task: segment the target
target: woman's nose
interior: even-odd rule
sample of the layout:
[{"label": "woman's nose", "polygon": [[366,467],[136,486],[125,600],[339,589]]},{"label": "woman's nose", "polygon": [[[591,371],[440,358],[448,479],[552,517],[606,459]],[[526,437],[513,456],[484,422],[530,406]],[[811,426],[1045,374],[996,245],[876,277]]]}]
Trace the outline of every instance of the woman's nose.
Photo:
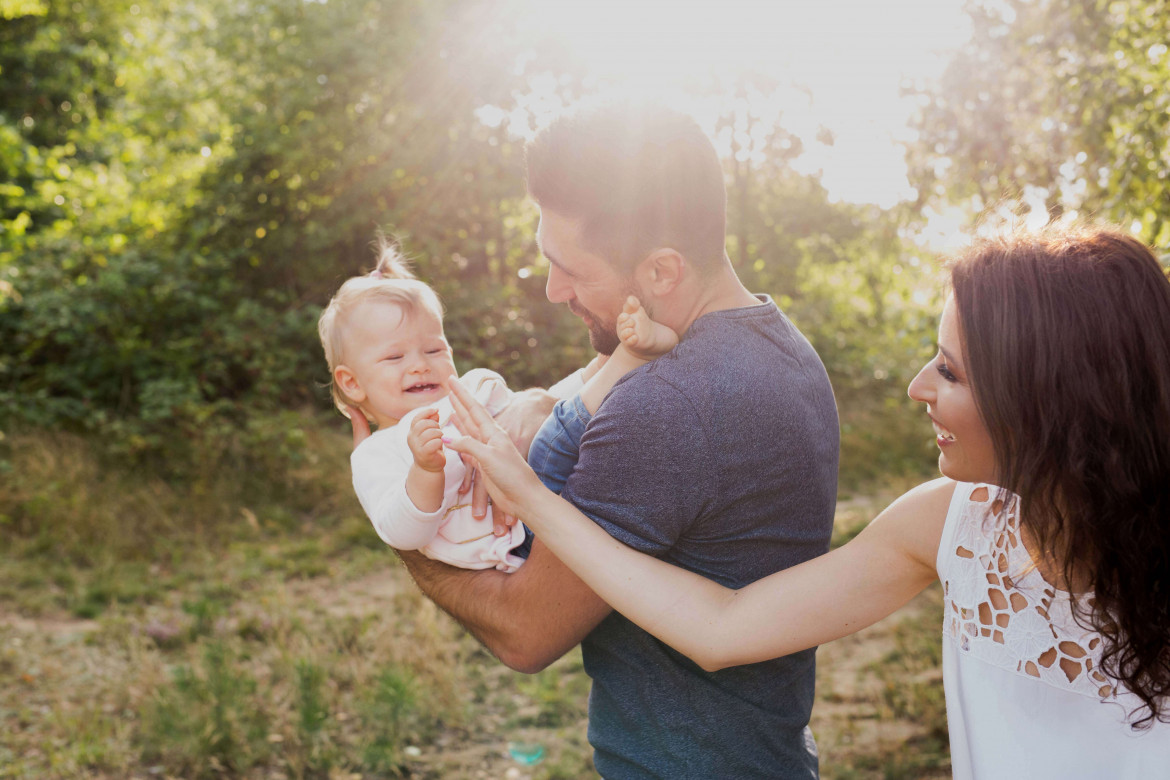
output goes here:
[{"label": "woman's nose", "polygon": [[934,398],[934,387],[931,378],[932,365],[933,361],[929,361],[918,373],[910,383],[907,391],[910,398],[918,402],[929,403],[933,402]]}]

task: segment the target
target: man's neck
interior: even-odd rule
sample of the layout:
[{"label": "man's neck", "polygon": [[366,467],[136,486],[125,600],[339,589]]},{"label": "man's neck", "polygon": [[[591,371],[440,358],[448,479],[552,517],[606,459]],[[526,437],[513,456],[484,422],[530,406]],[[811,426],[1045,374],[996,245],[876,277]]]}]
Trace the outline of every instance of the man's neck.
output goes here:
[{"label": "man's neck", "polygon": [[741,282],[728,263],[712,276],[691,280],[695,287],[693,296],[688,305],[680,306],[680,310],[674,321],[665,323],[681,334],[685,333],[696,320],[706,314],[718,311],[759,305],[760,301]]}]

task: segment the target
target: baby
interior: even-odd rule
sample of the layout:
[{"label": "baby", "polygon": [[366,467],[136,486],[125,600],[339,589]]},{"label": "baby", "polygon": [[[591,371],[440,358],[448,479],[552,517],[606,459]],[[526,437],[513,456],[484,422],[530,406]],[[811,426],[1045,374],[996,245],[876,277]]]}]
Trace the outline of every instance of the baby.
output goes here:
[{"label": "baby", "polygon": [[[353,277],[343,284],[319,319],[319,332],[331,375],[333,401],[347,417],[349,408],[357,408],[379,429],[354,449],[351,460],[355,493],[382,540],[399,550],[421,550],[427,557],[463,568],[514,571],[524,562],[526,531],[518,522],[496,537],[490,506],[486,518],[474,519],[470,502],[458,494],[467,471],[458,453],[443,447],[443,438],[461,435],[454,426],[446,381],[457,374],[443,328],[441,304],[431,287],[415,279],[391,244],[381,242],[377,269],[367,276]],[[624,374],[677,344],[674,332],[653,322],[632,297],[618,321],[623,343],[611,358],[558,382],[550,391],[562,398],[580,389],[578,397],[560,403],[544,427],[550,430],[532,444],[543,475],[552,484],[563,485],[576,462],[576,444],[585,425],[576,421],[595,412],[609,390]],[[494,416],[507,405],[512,395],[501,376],[487,369],[474,369],[458,378]]]}]

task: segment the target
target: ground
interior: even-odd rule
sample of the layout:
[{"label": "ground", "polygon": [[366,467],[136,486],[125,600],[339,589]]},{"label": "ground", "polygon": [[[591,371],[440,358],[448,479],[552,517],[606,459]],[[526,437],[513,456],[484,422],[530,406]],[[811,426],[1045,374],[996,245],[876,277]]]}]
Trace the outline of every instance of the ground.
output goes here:
[{"label": "ground", "polygon": [[[588,682],[576,651],[537,676],[508,672],[418,593],[391,552],[365,540],[360,517],[324,532],[273,533],[268,539],[261,520],[254,540],[214,552],[192,549],[168,562],[108,571],[83,587],[55,567],[0,560],[0,575],[10,583],[0,594],[0,777],[133,777],[508,778],[540,780],[593,777],[585,735]],[[825,778],[948,777],[949,773],[939,659],[940,600],[934,588],[883,623],[819,650],[814,728]],[[884,498],[841,502],[838,542],[851,536]],[[544,750],[536,764],[517,760]]]}]

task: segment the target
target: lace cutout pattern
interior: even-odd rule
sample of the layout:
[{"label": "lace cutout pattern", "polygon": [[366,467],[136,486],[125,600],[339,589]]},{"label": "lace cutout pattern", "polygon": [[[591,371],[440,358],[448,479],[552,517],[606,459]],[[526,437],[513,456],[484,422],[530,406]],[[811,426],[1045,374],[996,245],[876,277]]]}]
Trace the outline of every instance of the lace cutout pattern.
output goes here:
[{"label": "lace cutout pattern", "polygon": [[1017,496],[1005,502],[996,499],[997,487],[977,486],[961,509],[948,554],[944,558],[944,633],[949,634],[959,649],[997,667],[1037,678],[1051,685],[1105,701],[1117,700],[1112,683],[1099,669],[1101,637],[1080,627],[1073,617],[1068,593],[1045,582],[1020,539]]}]

